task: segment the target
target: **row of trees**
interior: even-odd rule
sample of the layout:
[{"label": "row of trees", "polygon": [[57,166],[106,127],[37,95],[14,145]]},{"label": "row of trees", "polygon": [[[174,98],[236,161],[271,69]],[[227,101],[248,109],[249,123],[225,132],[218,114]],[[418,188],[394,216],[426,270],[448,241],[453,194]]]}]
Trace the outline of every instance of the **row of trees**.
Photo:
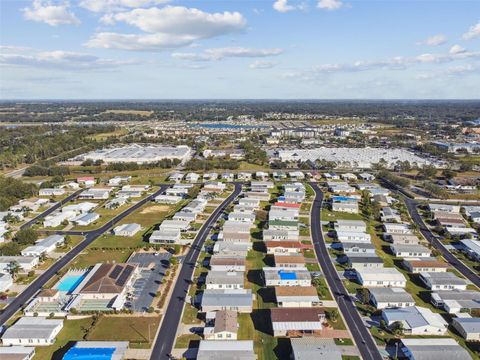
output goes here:
[{"label": "row of trees", "polygon": [[37,185],[25,183],[18,179],[10,178],[0,177],[0,211],[5,211],[11,206],[15,204],[20,200],[34,196],[38,193]]},{"label": "row of trees", "polygon": [[239,168],[239,162],[235,160],[227,159],[210,159],[204,160],[196,159],[192,159],[185,164],[185,170],[197,171],[206,170],[206,171],[216,169],[225,169],[234,170]]},{"label": "row of trees", "polygon": [[46,167],[38,165],[33,165],[26,169],[23,175],[24,176],[28,177],[39,176],[62,176],[69,175],[70,171],[68,167],[62,166],[58,166]]}]

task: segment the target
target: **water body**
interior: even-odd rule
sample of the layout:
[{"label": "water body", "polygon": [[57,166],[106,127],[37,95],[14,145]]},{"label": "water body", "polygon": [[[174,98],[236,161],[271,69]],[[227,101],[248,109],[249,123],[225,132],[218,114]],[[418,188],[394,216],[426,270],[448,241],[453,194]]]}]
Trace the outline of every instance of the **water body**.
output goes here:
[{"label": "water body", "polygon": [[242,125],[238,124],[220,123],[208,123],[204,124],[195,124],[191,126],[194,127],[199,127],[209,129],[249,129],[262,128],[266,128],[266,126],[258,125]]}]

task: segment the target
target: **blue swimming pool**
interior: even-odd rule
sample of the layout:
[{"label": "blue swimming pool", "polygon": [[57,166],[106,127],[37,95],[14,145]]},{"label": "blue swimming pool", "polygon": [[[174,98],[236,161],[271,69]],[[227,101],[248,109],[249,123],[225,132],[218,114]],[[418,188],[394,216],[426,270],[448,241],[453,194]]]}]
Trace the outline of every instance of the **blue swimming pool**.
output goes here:
[{"label": "blue swimming pool", "polygon": [[75,289],[81,282],[84,278],[86,274],[80,274],[78,275],[68,275],[64,276],[56,286],[56,289],[60,291],[68,292],[69,293],[75,290]]},{"label": "blue swimming pool", "polygon": [[74,347],[69,349],[67,353],[64,355],[63,360],[108,360],[112,359],[112,356],[115,351],[115,348],[80,348]]},{"label": "blue swimming pool", "polygon": [[280,271],[278,272],[281,280],[296,280],[296,273],[292,272],[284,271]]},{"label": "blue swimming pool", "polygon": [[334,201],[345,201],[356,200],[355,198],[343,196],[333,196],[332,199]]}]

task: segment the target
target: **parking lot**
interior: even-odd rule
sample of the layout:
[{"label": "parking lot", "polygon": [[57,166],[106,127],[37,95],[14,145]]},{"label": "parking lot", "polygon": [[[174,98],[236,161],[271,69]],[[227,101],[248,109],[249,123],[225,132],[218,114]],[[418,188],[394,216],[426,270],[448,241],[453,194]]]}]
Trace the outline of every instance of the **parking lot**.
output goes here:
[{"label": "parking lot", "polygon": [[139,265],[140,269],[140,275],[133,285],[133,298],[125,305],[129,308],[136,312],[144,312],[148,310],[160,286],[166,270],[168,267],[168,261],[172,255],[169,253],[139,253],[132,256],[128,261],[128,263],[134,263]]}]

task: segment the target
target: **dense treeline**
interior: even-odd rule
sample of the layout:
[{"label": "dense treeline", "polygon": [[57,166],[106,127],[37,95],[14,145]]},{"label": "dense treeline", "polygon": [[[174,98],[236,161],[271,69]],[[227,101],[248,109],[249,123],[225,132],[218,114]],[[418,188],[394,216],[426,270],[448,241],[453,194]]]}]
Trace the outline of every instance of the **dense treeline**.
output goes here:
[{"label": "dense treeline", "polygon": [[25,183],[19,180],[11,178],[0,177],[0,211],[5,211],[11,206],[17,203],[19,200],[35,196],[38,192],[36,185],[32,184]]},{"label": "dense treeline", "polygon": [[60,157],[55,160],[62,160],[62,155],[72,156],[67,152],[84,147],[93,146],[97,143],[89,137],[95,134],[109,132],[114,130],[114,126],[71,127],[63,126],[21,126],[12,128],[0,127],[0,168],[13,168],[20,164],[33,164],[56,156]]},{"label": "dense treeline", "polygon": [[145,164],[129,163],[111,163],[107,165],[106,170],[111,171],[133,171],[143,169],[150,169],[159,168],[166,169],[174,167],[180,164],[181,161],[177,159],[163,159],[157,162]]},{"label": "dense treeline", "polygon": [[244,150],[245,154],[245,160],[249,163],[253,164],[264,165],[268,164],[268,157],[266,151],[265,151],[259,146],[250,141],[246,141],[241,144],[240,147]]},{"label": "dense treeline", "polygon": [[62,176],[69,175],[70,171],[68,167],[62,166],[45,167],[37,165],[35,165],[26,169],[23,175],[24,176],[28,177],[37,176]]},{"label": "dense treeline", "polygon": [[235,160],[227,159],[210,159],[206,160],[196,159],[192,159],[186,163],[185,168],[187,170],[195,171],[219,169],[225,169],[234,170],[239,168],[239,162]]},{"label": "dense treeline", "polygon": [[384,179],[392,183],[401,187],[407,187],[410,185],[410,181],[406,178],[398,176],[386,170],[381,170],[377,175],[379,178]]}]

